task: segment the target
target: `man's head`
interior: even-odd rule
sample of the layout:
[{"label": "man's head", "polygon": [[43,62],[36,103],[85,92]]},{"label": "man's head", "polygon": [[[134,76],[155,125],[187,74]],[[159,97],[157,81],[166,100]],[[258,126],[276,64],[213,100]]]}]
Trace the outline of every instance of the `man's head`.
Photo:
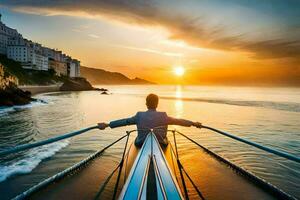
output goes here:
[{"label": "man's head", "polygon": [[159,99],[157,95],[153,94],[149,94],[146,98],[146,105],[148,109],[156,109],[158,105]]}]

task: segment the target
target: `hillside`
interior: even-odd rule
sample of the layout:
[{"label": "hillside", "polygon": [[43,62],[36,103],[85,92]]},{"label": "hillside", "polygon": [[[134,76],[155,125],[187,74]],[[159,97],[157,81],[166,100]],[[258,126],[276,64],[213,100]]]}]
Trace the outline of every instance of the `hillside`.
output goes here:
[{"label": "hillside", "polygon": [[[0,63],[3,65],[5,72],[12,76],[17,78],[19,85],[47,85],[54,84],[58,82],[64,82],[68,80],[68,77],[62,77],[56,76],[54,70],[44,71],[26,70],[21,67],[20,63],[13,60],[9,59],[4,55],[0,55]],[[90,83],[94,85],[99,84],[155,84],[149,81],[139,78],[131,79],[120,73],[116,72],[111,72],[100,69],[90,68],[81,66],[81,76],[87,79]]]},{"label": "hillside", "polygon": [[102,69],[98,69],[86,67],[81,66],[81,76],[87,78],[87,79],[90,83],[94,85],[99,84],[155,84],[155,83],[142,79],[139,78],[131,79],[127,77],[121,73],[115,72],[110,72]]}]

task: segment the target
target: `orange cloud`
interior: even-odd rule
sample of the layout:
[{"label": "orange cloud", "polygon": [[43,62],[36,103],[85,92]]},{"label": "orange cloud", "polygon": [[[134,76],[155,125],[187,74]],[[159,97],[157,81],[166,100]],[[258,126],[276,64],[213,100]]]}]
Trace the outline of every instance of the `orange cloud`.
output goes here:
[{"label": "orange cloud", "polygon": [[[213,25],[208,22],[205,17],[184,11],[180,11],[173,9],[168,9],[158,1],[124,1],[120,0],[100,1],[79,1],[75,3],[72,1],[28,1],[24,0],[18,1],[9,1],[3,0],[0,4],[19,12],[51,16],[56,15],[62,15],[92,18],[97,18],[139,26],[162,27],[167,30],[169,39],[184,41],[184,46],[197,49],[205,48],[218,51],[211,53],[202,52],[197,55],[187,55],[173,51],[154,48],[120,45],[114,46],[136,52],[153,54],[152,58],[146,55],[143,58],[127,59],[128,55],[119,54],[119,63],[109,67],[117,69],[117,65],[121,65],[124,60],[131,60],[130,63],[126,63],[127,68],[123,70],[129,73],[135,69],[136,73],[146,78],[152,79],[156,82],[167,83],[173,83],[177,81],[173,78],[165,78],[170,76],[169,67],[170,63],[160,61],[153,61],[153,59],[162,55],[169,58],[182,58],[186,61],[187,73],[180,83],[225,84],[243,84],[280,85],[300,85],[299,69],[300,55],[300,29],[295,26],[293,30],[289,29],[283,30],[284,34],[275,37],[253,37],[254,30],[251,32],[244,31],[243,27],[238,27],[236,31],[231,30],[230,23],[226,25],[227,19],[225,19],[218,24]],[[107,53],[117,53],[112,51],[103,52],[103,60],[108,58]],[[249,24],[244,24],[245,27],[252,24],[254,25],[258,22],[249,20]],[[286,33],[294,31],[296,37],[290,37]],[[151,68],[150,73],[143,69],[146,67]],[[264,30],[269,34],[272,30]],[[138,57],[128,53],[133,58]],[[95,54],[92,58],[96,58]],[[219,51],[223,53],[216,53]]]},{"label": "orange cloud", "polygon": [[62,1],[58,2],[48,1],[38,2],[25,0],[23,1],[3,1],[1,6],[6,6],[20,12],[24,12],[32,14],[38,14],[51,16],[56,15],[62,15],[86,17],[92,18],[105,17],[115,20],[142,25],[156,25],[165,27],[170,33],[170,39],[183,40],[191,45],[203,48],[207,48],[232,51],[242,51],[251,53],[252,57],[258,59],[283,58],[291,58],[299,60],[300,56],[300,36],[294,39],[284,38],[257,40],[247,37],[250,33],[232,33],[228,36],[228,29],[225,25],[211,26],[205,21],[205,18],[191,16],[189,13],[178,13],[175,11],[169,12],[165,9],[160,7],[159,2],[149,1],[124,1],[120,0],[102,1],[82,1],[75,3],[72,1]]}]

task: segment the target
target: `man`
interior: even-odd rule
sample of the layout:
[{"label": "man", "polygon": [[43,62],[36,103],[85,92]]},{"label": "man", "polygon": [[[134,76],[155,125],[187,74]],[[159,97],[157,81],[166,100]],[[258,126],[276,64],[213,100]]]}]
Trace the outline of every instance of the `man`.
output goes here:
[{"label": "man", "polygon": [[158,105],[159,99],[157,95],[153,94],[149,94],[146,99],[146,105],[148,110],[144,112],[138,112],[134,117],[128,118],[112,121],[108,124],[109,123],[98,123],[99,129],[103,130],[108,127],[113,128],[129,125],[136,125],[138,130],[138,134],[135,140],[135,146],[141,147],[150,129],[152,129],[158,140],[162,145],[168,145],[167,134],[168,125],[177,125],[184,126],[188,127],[193,126],[200,128],[202,123],[197,122],[193,122],[188,120],[182,119],[178,119],[170,117],[165,112],[161,112],[155,111]]}]

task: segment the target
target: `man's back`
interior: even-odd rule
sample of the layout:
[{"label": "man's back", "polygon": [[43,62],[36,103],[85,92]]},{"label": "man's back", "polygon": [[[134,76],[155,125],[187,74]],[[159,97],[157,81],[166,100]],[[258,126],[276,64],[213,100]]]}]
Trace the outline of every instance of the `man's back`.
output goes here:
[{"label": "man's back", "polygon": [[138,135],[135,141],[135,145],[140,146],[142,145],[147,135],[150,131],[152,129],[158,140],[162,144],[168,144],[167,133],[168,125],[173,125],[188,126],[186,127],[192,126],[201,127],[201,123],[182,119],[178,119],[170,117],[164,112],[160,112],[156,111],[158,104],[159,99],[157,95],[153,94],[149,94],[146,98],[146,105],[149,110],[142,112],[138,112],[134,117],[128,118],[112,121],[109,124],[105,123],[99,123],[98,125],[101,130],[105,129],[107,127],[114,128],[129,125],[136,125],[138,130]]},{"label": "man's back", "polygon": [[167,131],[168,125],[174,125],[189,126],[193,125],[193,122],[188,120],[172,118],[167,115],[166,112],[159,112],[154,109],[150,109],[148,110],[143,112],[139,112],[134,116],[130,118],[123,119],[110,122],[109,126],[112,128],[128,125],[131,125],[136,124],[138,131],[138,135],[135,141],[136,146],[141,146],[150,130],[151,129],[152,129],[158,140],[161,144],[168,144],[167,135]]},{"label": "man's back", "polygon": [[138,129],[141,129],[146,128],[151,129],[158,128],[162,126],[166,126],[167,124],[167,120],[168,116],[167,116],[166,112],[161,112],[151,109],[150,109],[146,111],[141,112],[143,111],[138,112],[135,117],[136,117],[136,124]]},{"label": "man's back", "polygon": [[138,112],[136,115],[136,123],[138,131],[138,136],[135,141],[136,145],[141,145],[145,139],[150,129],[153,129],[153,131],[157,138],[160,143],[164,144],[168,144],[168,141],[166,136],[167,134],[168,117],[166,113],[164,112],[157,112],[156,110],[150,109],[144,112]]}]

